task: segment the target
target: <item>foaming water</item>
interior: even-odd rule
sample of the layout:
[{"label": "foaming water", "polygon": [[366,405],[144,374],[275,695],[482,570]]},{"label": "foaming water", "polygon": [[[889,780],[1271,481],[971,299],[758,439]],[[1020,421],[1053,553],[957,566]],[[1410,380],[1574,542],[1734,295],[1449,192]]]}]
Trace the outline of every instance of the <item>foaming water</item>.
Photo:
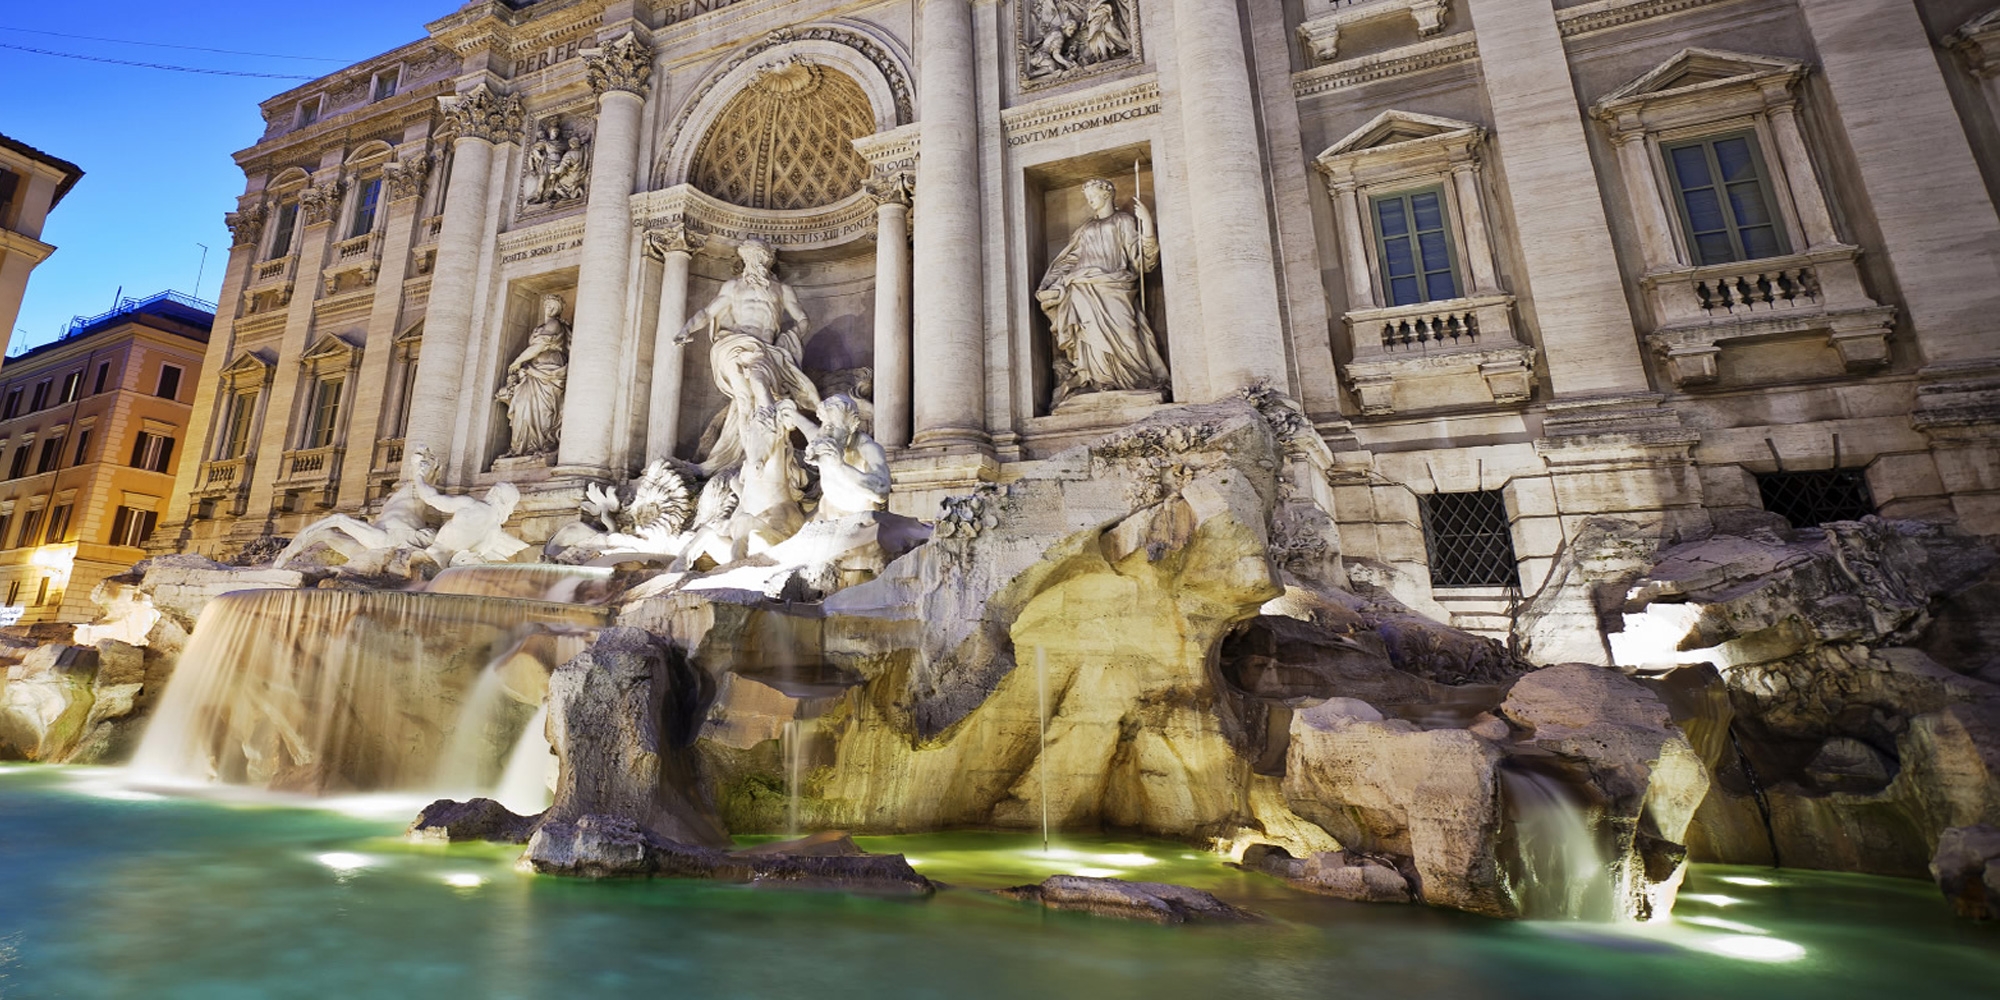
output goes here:
[{"label": "foaming water", "polygon": [[1619,917],[1615,896],[1615,883],[1606,858],[1583,809],[1576,802],[1571,791],[1554,777],[1532,771],[1501,768],[1500,773],[1514,829],[1521,874],[1516,889],[1523,913],[1528,917],[1610,921]]},{"label": "foaming water", "polygon": [[607,621],[604,610],[501,598],[419,593],[318,590],[265,590],[223,594],[206,607],[135,755],[131,773],[139,781],[182,785],[218,782],[314,794],[425,789],[432,786],[449,737],[483,671],[536,630],[597,628]]},{"label": "foaming water", "polygon": [[543,811],[551,804],[557,765],[546,731],[548,712],[544,702],[537,709],[521,732],[507,756],[502,774],[490,797],[518,814],[531,815]]}]

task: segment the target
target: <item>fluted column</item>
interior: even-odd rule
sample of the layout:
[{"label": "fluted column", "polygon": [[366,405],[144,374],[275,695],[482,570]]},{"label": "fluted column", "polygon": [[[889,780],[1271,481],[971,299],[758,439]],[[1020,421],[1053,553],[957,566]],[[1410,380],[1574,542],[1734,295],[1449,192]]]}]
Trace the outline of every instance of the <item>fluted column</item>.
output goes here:
[{"label": "fluted column", "polygon": [[1220,396],[1262,378],[1284,391],[1290,390],[1265,182],[1257,130],[1258,115],[1250,84],[1237,0],[1175,0],[1173,33],[1193,235],[1211,396]]},{"label": "fluted column", "polygon": [[647,233],[646,253],[660,260],[663,266],[658,299],[657,323],[650,383],[646,455],[649,462],[673,457],[678,434],[685,347],[675,342],[675,337],[688,318],[688,285],[693,252],[698,249],[703,239],[679,224]]},{"label": "fluted column", "polygon": [[441,460],[449,453],[467,359],[478,279],[478,269],[495,143],[508,140],[521,129],[523,113],[519,97],[495,94],[483,84],[466,94],[445,100],[446,124],[457,132],[425,319],[424,344],[419,359],[406,436],[406,448],[428,446]]},{"label": "fluted column", "polygon": [[630,31],[598,48],[583,51],[588,80],[600,99],[592,152],[594,163],[588,189],[564,406],[558,466],[587,476],[607,474],[614,454],[614,421],[622,333],[625,326],[632,233],[629,203],[637,171],[641,111],[652,69],[652,46]]},{"label": "fluted column", "polygon": [[919,28],[918,96],[921,121],[922,151],[914,198],[923,210],[914,217],[914,306],[913,369],[923,373],[920,387],[913,393],[914,445],[923,446],[989,448],[985,417],[984,309],[974,39],[971,0],[923,0]]},{"label": "fluted column", "polygon": [[874,437],[887,448],[899,448],[910,442],[911,345],[911,268],[908,225],[911,179],[903,172],[888,172],[871,179],[868,189],[877,202],[877,223],[873,367]]}]

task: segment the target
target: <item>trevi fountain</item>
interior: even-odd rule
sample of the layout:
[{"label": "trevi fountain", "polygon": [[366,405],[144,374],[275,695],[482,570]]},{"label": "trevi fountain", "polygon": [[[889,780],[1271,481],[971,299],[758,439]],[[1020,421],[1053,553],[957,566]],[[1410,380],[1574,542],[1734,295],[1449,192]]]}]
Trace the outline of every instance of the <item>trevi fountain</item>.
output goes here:
[{"label": "trevi fountain", "polygon": [[[449,188],[406,439],[368,503],[289,519],[226,559],[166,550],[97,585],[98,621],[9,632],[1,649],[0,996],[1774,996],[1993,995],[1999,981],[2000,770],[2000,552],[1953,519],[1872,515],[1799,527],[1765,511],[1687,506],[1650,520],[1602,508],[1562,519],[1563,540],[1501,634],[1454,624],[1349,528],[1356,455],[1291,374],[1272,377],[1210,342],[1206,375],[1183,373],[1192,273],[1167,260],[1189,236],[1185,196],[1126,157],[1043,178],[1071,193],[1005,306],[1044,338],[1034,357],[1043,445],[1008,452],[938,414],[983,391],[978,357],[942,349],[934,316],[970,271],[924,255],[969,217],[944,179],[970,162],[952,143],[950,82],[919,73],[925,128],[917,176],[871,178],[880,206],[915,218],[917,366],[831,364],[810,345],[849,333],[824,306],[828,255],[770,229],[642,239],[623,214],[632,134],[652,63],[640,37],[608,32],[577,56],[601,102],[592,133],[555,114],[529,121],[484,88],[457,96],[456,174],[494,149],[494,121],[523,132],[515,212],[583,206],[575,279],[510,291],[507,343],[464,339],[474,314],[445,300],[459,229],[489,198]],[[1197,50],[1203,1],[1020,4],[1019,72],[1037,87],[1138,59],[1137,10],[1173,7],[1172,45]],[[627,270],[678,274],[680,300],[660,303],[644,364],[690,381],[664,440],[613,391],[600,295],[624,296]],[[809,31],[741,79],[779,95],[832,86],[834,34]],[[948,22],[964,2],[929,0],[920,16],[940,47],[971,42]],[[1225,300],[1230,259],[1202,260],[1202,310]],[[455,411],[482,439],[424,429]],[[1479,360],[1497,395],[1515,361]],[[590,448],[636,427],[646,448]],[[600,241],[600,216],[634,235]]]}]

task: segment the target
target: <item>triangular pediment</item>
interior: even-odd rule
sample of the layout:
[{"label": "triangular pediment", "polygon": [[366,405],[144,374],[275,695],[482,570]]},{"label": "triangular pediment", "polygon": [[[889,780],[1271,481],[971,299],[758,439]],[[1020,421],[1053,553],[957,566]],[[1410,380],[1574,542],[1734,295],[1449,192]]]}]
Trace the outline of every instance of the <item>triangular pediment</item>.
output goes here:
[{"label": "triangular pediment", "polygon": [[233,361],[223,368],[221,374],[226,377],[260,373],[270,370],[274,363],[268,351],[259,349],[241,352]]},{"label": "triangular pediment", "polygon": [[1478,131],[1480,127],[1476,123],[1406,111],[1390,110],[1381,113],[1334,144],[1321,154],[1322,159],[1351,153],[1360,152],[1443,135]]},{"label": "triangular pediment", "polygon": [[333,358],[345,358],[357,352],[358,346],[338,334],[327,334],[315,341],[301,356],[301,362],[310,362]]},{"label": "triangular pediment", "polygon": [[1768,74],[1796,72],[1805,68],[1800,60],[1711,49],[1690,47],[1682,50],[1655,68],[1608,95],[1601,103],[1607,104],[1631,98],[1659,95],[1726,81],[1752,78]]}]

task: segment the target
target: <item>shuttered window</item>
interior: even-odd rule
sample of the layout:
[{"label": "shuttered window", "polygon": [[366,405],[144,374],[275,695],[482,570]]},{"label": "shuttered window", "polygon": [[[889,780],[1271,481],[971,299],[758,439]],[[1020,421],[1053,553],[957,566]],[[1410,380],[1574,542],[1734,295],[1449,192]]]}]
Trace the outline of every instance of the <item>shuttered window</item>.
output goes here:
[{"label": "shuttered window", "polygon": [[1455,251],[1448,233],[1448,213],[1441,188],[1371,198],[1383,283],[1389,305],[1396,306],[1460,297]]},{"label": "shuttered window", "polygon": [[1721,264],[1789,253],[1783,229],[1775,212],[1770,181],[1753,134],[1741,133],[1667,145],[1663,149],[1675,188],[1680,216],[1694,262],[1699,265]]}]

